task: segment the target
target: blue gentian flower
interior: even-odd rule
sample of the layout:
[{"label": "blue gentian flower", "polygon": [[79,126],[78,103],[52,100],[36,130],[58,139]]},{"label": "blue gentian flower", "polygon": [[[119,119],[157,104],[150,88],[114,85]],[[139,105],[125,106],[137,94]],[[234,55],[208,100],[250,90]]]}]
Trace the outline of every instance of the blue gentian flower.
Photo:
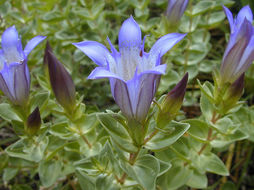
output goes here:
[{"label": "blue gentian flower", "polygon": [[188,5],[189,0],[168,0],[168,4],[166,14],[167,20],[173,25],[177,24],[181,18],[185,11]]},{"label": "blue gentian flower", "polygon": [[38,44],[47,37],[39,36],[35,37],[29,41],[23,51],[21,41],[15,28],[15,26],[11,27],[6,29],[2,35],[2,49],[0,49],[0,88],[3,92],[10,100],[13,104],[18,105],[22,105],[26,104],[29,96],[30,83],[30,79],[29,70],[27,64],[27,57],[33,48],[38,45]]},{"label": "blue gentian flower", "polygon": [[135,120],[142,123],[145,119],[158,86],[161,74],[164,74],[166,69],[166,65],[161,63],[161,59],[163,55],[177,43],[184,38],[185,34],[180,34],[176,33],[168,34],[162,37],[154,44],[149,53],[144,52],[145,37],[142,42],[142,34],[139,26],[131,16],[129,19],[125,20],[120,29],[118,38],[119,46],[119,53],[114,47],[108,38],[108,41],[112,52],[110,53],[104,45],[94,41],[86,41],[73,44],[82,51],[99,66],[94,69],[87,79],[109,78],[113,97],[124,115],[130,120]]},{"label": "blue gentian flower", "polygon": [[254,60],[254,28],[252,25],[253,19],[253,15],[251,10],[249,6],[246,6],[241,9],[236,18],[233,18],[232,14],[227,7],[223,7],[228,19],[230,26],[231,31],[230,36],[229,42],[225,51],[223,58],[222,64],[220,70],[220,80],[222,84],[228,82],[232,83],[242,75],[248,68]]}]

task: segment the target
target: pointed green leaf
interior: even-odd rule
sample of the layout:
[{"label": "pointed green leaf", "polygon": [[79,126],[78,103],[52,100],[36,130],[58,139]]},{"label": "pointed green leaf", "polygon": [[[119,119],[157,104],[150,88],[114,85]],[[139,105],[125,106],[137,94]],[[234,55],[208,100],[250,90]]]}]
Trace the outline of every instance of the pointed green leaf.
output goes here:
[{"label": "pointed green leaf", "polygon": [[98,119],[104,128],[110,135],[115,142],[124,150],[128,152],[137,152],[137,150],[138,150],[136,146],[134,146],[132,140],[129,135],[125,128],[112,117],[110,116],[112,115],[108,114],[100,113],[102,114],[97,114]]},{"label": "pointed green leaf", "polygon": [[182,123],[174,121],[170,122],[168,126],[167,126],[162,130],[161,130],[150,140],[145,144],[145,147],[148,149],[155,150],[159,150],[165,148],[169,146],[179,139],[189,128],[191,126],[187,123]]},{"label": "pointed green leaf", "polygon": [[129,163],[122,163],[122,167],[128,175],[130,177],[138,182],[144,189],[149,190],[155,190],[156,179],[160,172],[160,165],[158,160],[154,157],[150,155],[144,155],[140,157],[137,160],[134,165],[130,165]]}]

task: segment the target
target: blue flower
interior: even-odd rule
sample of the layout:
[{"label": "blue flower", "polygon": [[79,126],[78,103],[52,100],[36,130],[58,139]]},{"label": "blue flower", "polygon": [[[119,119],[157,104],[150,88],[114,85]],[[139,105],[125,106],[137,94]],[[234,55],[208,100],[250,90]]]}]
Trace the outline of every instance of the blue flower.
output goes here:
[{"label": "blue flower", "polygon": [[144,52],[145,37],[142,42],[141,36],[142,37],[141,31],[139,26],[131,16],[129,19],[125,20],[120,29],[118,38],[119,44],[119,53],[114,47],[108,38],[108,40],[112,53],[110,53],[104,45],[94,41],[87,41],[73,44],[82,51],[99,66],[94,69],[88,78],[90,79],[109,78],[113,97],[124,115],[130,120],[135,120],[141,122],[145,120],[147,114],[159,83],[161,74],[164,74],[166,69],[166,65],[161,63],[161,57],[178,42],[184,38],[185,34],[180,34],[176,33],[168,34],[162,37],[154,44],[149,53]]},{"label": "blue flower", "polygon": [[30,79],[29,70],[27,64],[27,57],[33,48],[38,45],[38,44],[47,37],[39,36],[35,37],[29,41],[23,51],[21,41],[15,28],[15,26],[11,27],[6,29],[2,35],[2,49],[0,49],[0,88],[3,92],[10,100],[13,104],[18,105],[23,105],[27,103],[29,95],[30,83]]},{"label": "blue flower", "polygon": [[166,14],[166,16],[170,24],[171,23],[173,25],[177,24],[181,18],[185,11],[188,5],[189,0],[168,0],[168,4]]},{"label": "blue flower", "polygon": [[226,49],[223,57],[222,64],[220,70],[220,82],[223,83],[229,82],[232,83],[242,75],[248,68],[251,64],[254,59],[254,29],[252,25],[253,19],[253,15],[251,10],[249,6],[246,6],[241,9],[236,18],[233,18],[232,14],[227,7],[223,7],[228,19],[230,26],[231,31],[230,36],[229,42]]}]

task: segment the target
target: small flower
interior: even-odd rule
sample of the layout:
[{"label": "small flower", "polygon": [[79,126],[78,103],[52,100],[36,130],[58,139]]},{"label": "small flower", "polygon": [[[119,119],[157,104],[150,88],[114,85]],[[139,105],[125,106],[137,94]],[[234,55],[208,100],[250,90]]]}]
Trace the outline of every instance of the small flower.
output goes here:
[{"label": "small flower", "polygon": [[108,38],[108,40],[112,53],[110,53],[104,45],[94,41],[87,41],[73,44],[82,51],[99,66],[94,69],[88,78],[90,79],[109,78],[113,97],[124,115],[130,120],[135,120],[142,123],[145,119],[150,107],[150,105],[157,89],[160,79],[161,74],[165,74],[166,64],[161,65],[161,57],[178,42],[184,38],[185,34],[180,34],[176,33],[168,34],[162,37],[154,44],[149,53],[144,52],[144,47],[145,37],[142,43],[141,35],[141,31],[139,26],[131,16],[129,19],[125,20],[120,29],[118,38],[119,46],[119,53],[114,47]]},{"label": "small flower", "polygon": [[44,59],[46,65],[48,65],[48,69],[49,73],[50,81],[53,91],[57,100],[62,106],[65,109],[69,112],[72,112],[76,106],[75,101],[75,86],[72,79],[70,75],[61,63],[57,59],[52,52],[52,50],[48,42],[47,43]]},{"label": "small flower", "polygon": [[3,92],[10,100],[13,104],[18,105],[23,105],[27,103],[29,96],[30,83],[30,79],[29,70],[27,64],[27,57],[31,50],[35,47],[42,41],[47,37],[41,36],[37,36],[30,40],[27,44],[23,51],[21,41],[15,28],[15,26],[12,26],[4,31],[2,35],[2,49],[0,49],[0,88]]},{"label": "small flower", "polygon": [[40,112],[38,107],[37,106],[34,110],[29,116],[27,120],[26,131],[28,135],[32,136],[36,134],[39,130],[41,125],[41,121]]},{"label": "small flower", "polygon": [[253,15],[251,10],[249,6],[246,6],[241,9],[236,18],[233,18],[232,14],[227,7],[223,7],[228,19],[230,25],[231,31],[229,42],[226,49],[223,57],[222,64],[220,70],[220,83],[228,83],[226,82],[232,83],[242,75],[248,68],[254,60],[254,29],[252,25],[253,19]]},{"label": "small flower", "polygon": [[166,15],[168,22],[172,25],[176,25],[180,20],[186,9],[188,5],[188,0],[168,0],[168,4],[167,8]]}]

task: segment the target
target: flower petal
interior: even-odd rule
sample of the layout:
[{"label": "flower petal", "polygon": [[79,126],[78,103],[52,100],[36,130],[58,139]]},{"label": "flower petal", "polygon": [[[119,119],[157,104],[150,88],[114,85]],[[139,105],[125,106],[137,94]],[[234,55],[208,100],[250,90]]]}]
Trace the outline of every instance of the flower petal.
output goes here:
[{"label": "flower petal", "polygon": [[142,40],[141,37],[142,37],[141,30],[139,26],[133,18],[132,15],[131,17],[124,21],[120,29],[118,37],[119,47],[119,49],[121,49],[125,47],[129,48],[132,47],[136,47],[140,48]]},{"label": "flower petal", "polygon": [[7,28],[2,35],[2,47],[4,54],[6,60],[9,64],[14,62],[18,63],[22,61],[23,61],[24,57],[21,41],[19,38],[18,33],[16,30],[15,26],[13,26],[8,28]]},{"label": "flower petal", "polygon": [[159,65],[150,70],[145,71],[140,74],[159,74],[157,75],[165,74],[166,69],[167,65],[165,64],[161,64],[163,65]]},{"label": "flower petal", "polygon": [[159,83],[160,77],[162,75],[152,74],[145,74],[140,77],[139,91],[137,95],[136,93],[137,99],[137,106],[135,112],[135,118],[139,121],[144,121],[149,110],[151,103],[153,99]]},{"label": "flower petal", "polygon": [[0,72],[4,66],[5,58],[4,57],[4,53],[2,49],[0,49]]},{"label": "flower petal", "polygon": [[25,56],[28,56],[29,53],[41,42],[47,37],[45,36],[37,36],[33,38],[27,43],[27,44],[24,49],[24,52]]},{"label": "flower petal", "polygon": [[133,118],[133,113],[131,105],[131,101],[129,96],[129,92],[126,83],[120,80],[116,79],[111,79],[110,81],[113,86],[112,89],[113,93],[112,93],[115,100],[118,105],[123,113],[127,118]]},{"label": "flower petal", "polygon": [[[18,63],[13,63],[9,65],[8,66],[5,62],[3,69],[1,71],[1,76],[6,86],[7,89],[8,87],[8,90],[4,89],[4,83],[3,85],[3,81],[1,86],[3,87],[2,91],[4,92],[6,96],[8,96],[9,99],[14,102],[16,100],[14,86],[14,79],[15,67],[20,64]],[[9,92],[9,96],[8,93],[5,93],[6,92],[8,91]]]},{"label": "flower petal", "polygon": [[227,7],[223,6],[223,8],[229,22],[230,27],[231,31],[231,33],[234,33],[235,29],[234,20],[233,16],[231,12]]},{"label": "flower petal", "polygon": [[107,60],[109,55],[110,57],[110,54],[108,50],[105,46],[100,43],[93,41],[83,41],[85,42],[73,43],[73,45],[74,45],[83,52],[93,61],[98,65],[101,66],[106,66],[107,64]]},{"label": "flower petal", "polygon": [[254,36],[253,36],[250,41],[247,47],[246,47],[241,59],[241,60],[238,65],[238,66],[235,71],[236,78],[237,78],[243,73],[247,70],[252,63],[254,59]]},{"label": "flower petal", "polygon": [[0,73],[0,88],[5,95],[13,102],[14,100],[14,98],[11,93],[7,85],[3,76],[2,77],[2,73]]},{"label": "flower petal", "polygon": [[242,23],[243,23],[245,18],[252,23],[253,21],[253,16],[251,8],[247,5],[248,6],[245,6],[241,9],[236,18],[236,24],[239,28],[240,27]]},{"label": "flower petal", "polygon": [[176,33],[172,33],[164,36],[157,40],[155,44],[152,47],[149,53],[150,53],[151,56],[156,56],[156,58],[159,53],[161,57],[177,43],[181,40],[187,35],[185,34]]},{"label": "flower petal", "polygon": [[123,79],[115,74],[109,71],[104,67],[96,67],[91,73],[88,77],[88,79],[94,79],[109,78],[115,78],[123,81]]},{"label": "flower petal", "polygon": [[26,72],[26,70],[28,70],[27,64],[26,63],[22,63],[15,66],[14,75],[14,90],[15,94],[16,104],[21,105],[23,105],[28,101],[29,97],[30,81],[27,77]]}]

